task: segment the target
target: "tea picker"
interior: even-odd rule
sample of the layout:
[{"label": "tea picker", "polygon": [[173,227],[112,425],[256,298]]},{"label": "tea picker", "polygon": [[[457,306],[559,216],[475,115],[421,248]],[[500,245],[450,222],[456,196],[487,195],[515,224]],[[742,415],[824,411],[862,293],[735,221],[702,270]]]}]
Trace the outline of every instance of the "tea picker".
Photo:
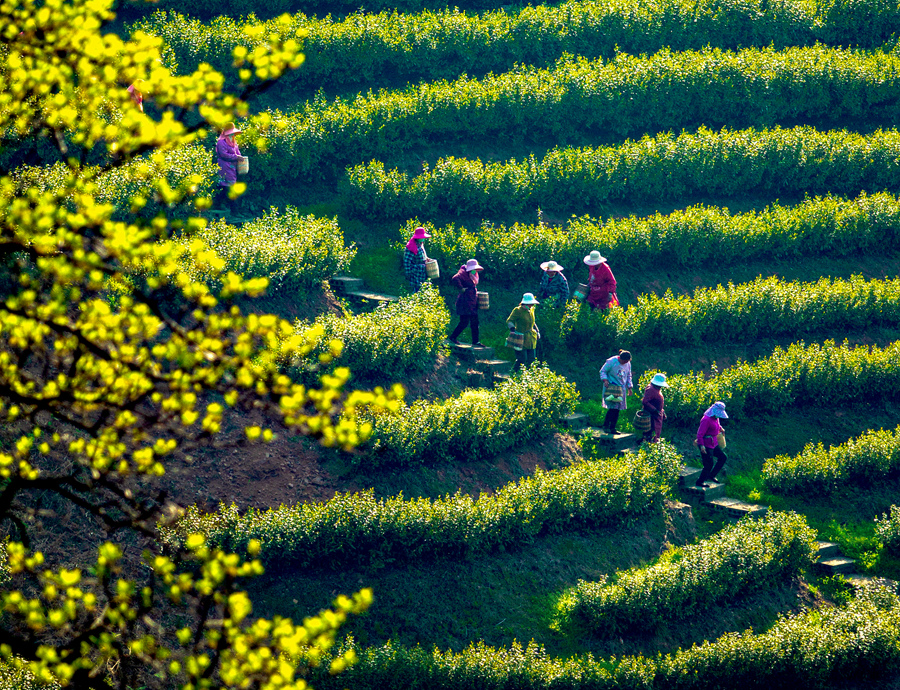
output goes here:
[{"label": "tea picker", "polygon": [[507,325],[510,330],[510,334],[507,339],[507,345],[515,351],[516,363],[513,370],[516,371],[523,366],[530,366],[535,360],[535,350],[540,337],[535,321],[534,308],[539,303],[532,293],[524,293],[519,305],[514,308],[507,320]]},{"label": "tea picker", "polygon": [[589,269],[588,293],[586,299],[592,310],[598,308],[605,310],[610,306],[619,304],[616,292],[617,282],[605,258],[598,251],[594,250],[583,260]]},{"label": "tea picker", "polygon": [[439,274],[437,262],[427,256],[424,245],[424,240],[432,236],[422,227],[417,227],[412,236],[405,246],[403,253],[403,265],[405,275],[413,292],[418,292],[422,284],[429,278],[437,278]]},{"label": "tea picker", "polygon": [[478,264],[477,259],[470,259],[460,267],[458,271],[451,279],[451,283],[461,291],[456,301],[456,310],[460,320],[458,324],[449,337],[450,343],[459,344],[457,339],[467,326],[471,328],[472,340],[472,347],[485,347],[479,340],[479,321],[478,314],[479,308],[488,308],[487,292],[478,293],[477,286],[480,280],[479,273],[484,268]]},{"label": "tea picker", "polygon": [[645,389],[641,400],[642,408],[636,415],[633,425],[636,431],[643,431],[643,441],[652,442],[660,442],[662,424],[666,417],[664,410],[665,401],[662,392],[662,388],[669,387],[664,373],[656,373]]},{"label": "tea picker", "polygon": [[553,260],[543,262],[540,266],[544,273],[541,280],[539,292],[542,300],[554,300],[556,306],[564,306],[568,300],[569,296],[569,288],[567,280],[563,273],[563,267]]},{"label": "tea picker", "polygon": [[229,194],[232,186],[236,183],[238,173],[245,174],[249,171],[249,162],[247,158],[242,156],[239,148],[235,140],[235,136],[243,131],[230,122],[218,138],[216,146],[216,152],[219,169],[219,188],[215,200],[228,210],[233,215],[235,211],[236,200],[230,199]]},{"label": "tea picker", "polygon": [[728,459],[723,451],[725,444],[725,438],[724,431],[719,420],[728,418],[725,408],[725,403],[720,401],[715,403],[705,411],[697,432],[696,443],[700,451],[703,469],[696,483],[697,487],[708,487],[707,482],[717,482],[717,476]]},{"label": "tea picker", "polygon": [[621,410],[627,409],[627,398],[633,391],[631,363],[631,353],[625,350],[620,350],[618,355],[613,356],[606,360],[600,370],[600,377],[603,384],[602,405],[607,411],[602,428],[608,433],[615,434],[619,416]]}]

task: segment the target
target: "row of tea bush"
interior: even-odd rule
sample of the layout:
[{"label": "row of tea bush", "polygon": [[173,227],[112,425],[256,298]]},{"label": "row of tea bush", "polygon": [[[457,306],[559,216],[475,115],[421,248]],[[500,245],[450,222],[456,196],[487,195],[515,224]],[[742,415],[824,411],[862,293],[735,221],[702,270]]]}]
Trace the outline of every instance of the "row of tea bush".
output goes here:
[{"label": "row of tea bush", "polygon": [[900,472],[900,426],[893,430],[869,430],[864,434],[843,444],[826,448],[822,443],[808,445],[799,453],[793,456],[780,455],[765,461],[762,470],[763,483],[769,491],[787,494],[801,494],[818,496],[852,484],[870,485],[897,476]]},{"label": "row of tea bush", "polygon": [[900,131],[880,130],[867,134],[839,130],[819,131],[806,125],[787,129],[778,127],[762,131],[700,128],[696,133],[662,134],[613,146],[551,149],[541,160],[532,155],[524,160],[492,163],[453,157],[440,159],[434,167],[411,179],[405,171],[389,170],[378,160],[348,169],[348,211],[365,218],[391,218],[443,213],[489,217],[501,214],[520,214],[527,208],[539,207],[569,214],[586,212],[610,202],[629,203],[653,199],[663,202],[702,194],[719,197],[821,194],[850,195],[894,189],[900,169]]},{"label": "row of tea bush", "polygon": [[555,146],[617,141],[649,132],[678,131],[698,127],[768,127],[780,122],[828,123],[866,116],[868,122],[894,122],[900,95],[900,57],[893,54],[866,54],[817,46],[779,51],[770,48],[723,52],[716,50],[675,53],[665,50],[650,57],[621,55],[607,62],[565,57],[550,69],[523,68],[478,80],[465,76],[451,82],[413,84],[405,88],[330,100],[320,96],[290,112],[270,112],[276,127],[264,136],[249,127],[245,136],[252,142],[263,136],[268,150],[254,157],[254,177],[271,186],[299,173],[309,178],[338,176],[346,166],[373,159],[396,160],[410,151],[444,142],[468,141],[473,135],[501,142],[552,142]]},{"label": "row of tea bush", "polygon": [[885,588],[868,588],[842,607],[816,609],[781,617],[762,634],[751,631],[727,633],[718,639],[668,654],[598,658],[589,653],[565,659],[549,657],[543,647],[533,642],[524,648],[515,642],[508,650],[489,647],[480,641],[459,652],[418,647],[410,648],[391,643],[365,649],[349,642],[335,653],[340,654],[352,647],[360,661],[341,676],[331,677],[324,671],[314,677],[312,683],[321,690],[351,687],[357,690],[580,690],[714,690],[732,687],[818,689],[870,682],[900,672],[900,599]]},{"label": "row of tea bush", "polygon": [[537,281],[542,274],[539,264],[551,258],[564,266],[572,288],[588,276],[581,260],[593,250],[600,250],[613,266],[650,264],[661,261],[685,267],[711,261],[721,266],[769,258],[788,259],[802,256],[864,254],[900,248],[900,199],[891,193],[863,194],[851,200],[832,196],[810,198],[793,206],[774,204],[762,210],[732,215],[727,208],[698,206],[643,218],[634,216],[597,220],[589,217],[573,218],[562,226],[518,223],[508,227],[486,221],[473,230],[457,224],[437,226],[427,220],[411,219],[400,230],[400,241],[404,244],[420,224],[433,236],[427,242],[428,254],[447,267],[458,266],[474,256],[487,268],[486,278],[490,281],[490,273],[531,275]]},{"label": "row of tea bush", "polygon": [[611,461],[586,461],[558,470],[534,473],[491,494],[481,494],[477,499],[461,492],[438,499],[375,498],[371,489],[358,494],[339,494],[326,503],[307,503],[264,510],[252,509],[241,515],[235,505],[221,506],[216,513],[204,514],[193,506],[173,529],[164,529],[164,543],[177,544],[193,533],[205,534],[208,542],[227,550],[244,554],[251,539],[261,541],[260,558],[271,567],[336,567],[390,560],[409,562],[427,558],[457,558],[517,547],[544,533],[558,533],[577,526],[600,526],[621,523],[654,507],[659,507],[677,479],[681,458],[669,444],[644,445],[638,453]]},{"label": "row of tea bush", "polygon": [[[565,53],[610,59],[620,53],[651,54],[665,48],[681,52],[712,46],[721,48],[807,46],[817,43],[878,48],[900,30],[900,9],[880,0],[847,2],[791,0],[774,4],[759,0],[666,0],[650,3],[631,0],[564,2],[556,5],[536,4],[507,11],[491,0],[471,0],[448,7],[445,0],[400,0],[365,2],[360,13],[360,0],[194,0],[189,8],[177,0],[161,0],[154,6],[175,11],[158,12],[128,27],[162,37],[169,48],[167,64],[185,74],[205,61],[224,74],[232,74],[233,49],[240,44],[251,49],[265,36],[275,33],[301,39],[307,64],[287,77],[291,86],[332,88],[389,79],[409,80],[451,78],[467,72],[476,74],[509,70],[515,63],[548,65]],[[236,14],[269,17],[288,11],[308,12],[312,4],[344,4],[345,16],[308,17],[298,12],[284,24],[272,20],[256,38],[242,33],[249,20],[231,20],[221,15]],[[477,14],[460,11],[475,4],[495,10]],[[206,23],[177,14],[185,12],[211,21]]]},{"label": "row of tea bush", "polygon": [[[770,357],[752,362],[740,362],[720,372],[714,372],[708,376],[701,372],[692,372],[685,375],[673,374],[668,379],[665,408],[669,421],[673,423],[699,422],[703,412],[715,401],[725,401],[729,417],[771,414],[796,406],[819,405],[830,410],[838,405],[875,399],[888,401],[900,399],[900,340],[883,347],[873,346],[850,347],[846,342],[839,345],[829,340],[822,344],[807,345],[801,341],[790,345],[786,350],[777,346]],[[655,371],[649,370],[640,379],[640,389],[646,386]]]},{"label": "row of tea bush", "polygon": [[606,635],[652,630],[665,621],[674,621],[693,616],[714,605],[732,601],[751,592],[778,585],[795,576],[810,565],[815,548],[815,531],[808,527],[804,518],[794,513],[770,513],[761,520],[746,518],[693,545],[669,552],[655,565],[616,573],[609,581],[590,582],[582,581],[563,593],[557,605],[556,614],[562,627],[573,620],[593,631]]},{"label": "row of tea bush", "polygon": [[570,301],[561,322],[561,338],[571,346],[593,350],[604,345],[627,348],[697,345],[710,342],[745,342],[764,337],[790,336],[796,338],[812,333],[826,331],[851,332],[879,326],[897,326],[900,322],[900,279],[867,281],[861,276],[852,276],[849,280],[822,278],[814,283],[785,281],[775,277],[759,277],[748,283],[696,289],[692,295],[675,295],[668,289],[662,296],[645,292],[624,309],[592,310],[584,303]]}]

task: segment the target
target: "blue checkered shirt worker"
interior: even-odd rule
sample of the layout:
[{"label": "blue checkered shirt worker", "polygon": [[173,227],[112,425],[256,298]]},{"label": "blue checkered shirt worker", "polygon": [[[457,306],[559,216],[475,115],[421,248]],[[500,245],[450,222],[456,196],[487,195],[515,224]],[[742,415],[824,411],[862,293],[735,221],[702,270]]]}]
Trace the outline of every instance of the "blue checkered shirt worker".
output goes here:
[{"label": "blue checkered shirt worker", "polygon": [[555,298],[558,306],[565,305],[569,298],[569,288],[567,280],[561,272],[557,272],[554,278],[551,280],[549,275],[546,271],[541,279],[540,288],[540,296],[544,299]]},{"label": "blue checkered shirt worker", "polygon": [[424,247],[424,243],[418,242],[418,252],[415,254],[404,247],[403,254],[403,265],[405,274],[409,282],[411,288],[414,292],[418,291],[422,283],[426,282],[427,276],[425,262],[428,258]]}]

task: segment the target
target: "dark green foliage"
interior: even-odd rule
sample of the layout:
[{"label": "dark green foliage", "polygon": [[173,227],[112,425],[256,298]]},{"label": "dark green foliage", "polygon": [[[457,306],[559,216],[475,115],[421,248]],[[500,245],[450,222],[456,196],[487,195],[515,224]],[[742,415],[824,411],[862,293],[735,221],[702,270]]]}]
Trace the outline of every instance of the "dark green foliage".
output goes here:
[{"label": "dark green foliage", "polygon": [[389,643],[379,647],[357,650],[361,662],[335,681],[322,673],[313,682],[321,690],[352,687],[356,690],[514,690],[718,690],[735,686],[736,679],[742,688],[828,688],[847,680],[858,682],[888,676],[900,669],[900,600],[885,589],[868,589],[842,607],[812,611],[781,618],[766,633],[728,633],[717,640],[666,656],[596,659],[591,655],[562,659],[550,658],[539,645],[531,644],[525,649],[517,643],[508,649],[495,649],[478,642],[460,653],[402,647]]},{"label": "dark green foliage", "polygon": [[[325,314],[317,318],[313,325],[322,326],[323,334],[315,353],[327,352],[329,340],[337,339],[343,343],[342,353],[338,361],[338,365],[349,367],[354,376],[362,378],[371,376],[404,378],[413,372],[421,371],[434,366],[434,361],[445,340],[450,317],[444,301],[437,290],[427,282],[418,293],[402,297],[397,302],[380,307],[373,312],[343,316]],[[308,330],[310,323],[298,322],[297,331]]]},{"label": "dark green foliage", "polygon": [[573,410],[578,398],[576,386],[543,365],[535,364],[490,390],[474,389],[464,391],[460,396],[441,402],[418,401],[394,415],[380,414],[374,417],[370,453],[361,461],[369,464],[402,464],[433,463],[446,460],[482,459],[522,444],[554,426],[559,418],[568,414]]},{"label": "dark green foliage", "polygon": [[745,519],[694,545],[669,553],[656,565],[619,572],[608,581],[582,582],[562,595],[556,610],[562,625],[575,618],[592,630],[608,635],[635,630],[649,630],[666,621],[674,621],[693,615],[706,607],[729,601],[752,591],[775,585],[799,574],[801,569],[810,564],[815,542],[815,531],[809,528],[802,516],[792,513],[771,513],[761,520]]},{"label": "dark green foliage", "polygon": [[806,126],[787,129],[778,127],[761,131],[700,128],[696,133],[662,134],[613,147],[553,149],[540,160],[533,156],[521,162],[491,163],[450,157],[441,160],[431,169],[412,179],[405,173],[387,169],[378,160],[347,170],[352,193],[349,202],[355,214],[387,218],[438,213],[480,215],[521,212],[529,206],[575,214],[612,202],[630,203],[640,199],[675,200],[699,194],[727,197],[751,194],[778,195],[824,194],[849,195],[894,188],[900,166],[900,132],[882,129],[866,136],[845,130],[818,131]]},{"label": "dark green foliage", "polygon": [[[726,402],[729,416],[770,414],[797,405],[818,405],[830,407],[851,401],[862,401],[870,398],[893,399],[900,397],[900,340],[883,348],[862,346],[851,348],[848,344],[837,345],[832,341],[806,346],[802,341],[791,345],[786,349],[776,348],[771,357],[754,362],[740,362],[707,379],[701,372],[669,376],[665,410],[671,423],[699,422],[702,412],[717,399]],[[641,377],[640,390],[648,384],[653,371],[648,371]]]},{"label": "dark green foliage", "polygon": [[900,470],[900,427],[893,430],[869,430],[864,434],[841,445],[825,448],[822,443],[806,446],[802,452],[792,457],[783,455],[767,460],[762,469],[762,477],[766,488],[772,492],[818,496],[851,484],[871,484],[897,475]]},{"label": "dark green foliage", "polygon": [[530,542],[538,534],[560,532],[575,525],[613,525],[660,504],[677,479],[680,456],[666,443],[643,446],[640,453],[611,461],[584,462],[559,470],[543,472],[539,469],[533,475],[476,499],[461,493],[439,499],[376,499],[371,491],[355,494],[339,494],[327,503],[308,503],[262,511],[252,509],[242,516],[233,504],[207,516],[192,507],[167,537],[170,543],[178,543],[191,533],[201,532],[213,543],[243,554],[251,538],[262,541],[261,559],[276,567],[336,566],[393,560],[406,561],[438,557],[464,557]]}]

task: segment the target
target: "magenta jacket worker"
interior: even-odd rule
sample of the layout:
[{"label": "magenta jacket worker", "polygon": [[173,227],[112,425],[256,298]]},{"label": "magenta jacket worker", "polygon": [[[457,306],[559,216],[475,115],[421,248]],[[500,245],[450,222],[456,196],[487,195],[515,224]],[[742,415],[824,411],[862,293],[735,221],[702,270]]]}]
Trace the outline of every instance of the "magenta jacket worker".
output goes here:
[{"label": "magenta jacket worker", "polygon": [[217,143],[216,148],[219,170],[219,182],[220,186],[229,187],[237,181],[237,162],[241,157],[241,152],[235,140],[235,135],[243,131],[235,127],[234,123],[230,123],[219,137]]},{"label": "magenta jacket worker", "polygon": [[718,435],[724,432],[719,420],[728,418],[724,402],[719,401],[715,403],[705,411],[697,432],[696,442],[701,454],[703,469],[696,483],[700,487],[708,487],[707,482],[718,482],[717,476],[726,462],[727,458],[719,443]]}]

